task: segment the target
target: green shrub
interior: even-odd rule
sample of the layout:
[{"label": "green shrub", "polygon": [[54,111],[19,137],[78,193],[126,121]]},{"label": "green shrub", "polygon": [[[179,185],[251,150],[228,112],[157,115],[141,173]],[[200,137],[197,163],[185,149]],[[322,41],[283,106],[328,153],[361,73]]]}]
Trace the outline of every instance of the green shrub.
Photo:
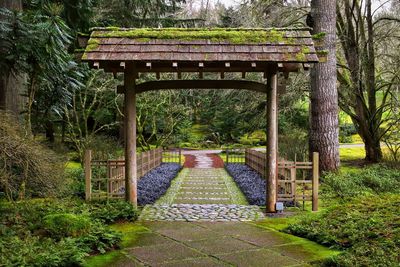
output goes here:
[{"label": "green shrub", "polygon": [[87,216],[68,213],[62,213],[60,214],[50,214],[44,217],[44,227],[50,234],[53,237],[59,238],[64,237],[75,237],[80,236],[86,233],[90,230],[90,220]]},{"label": "green shrub", "polygon": [[341,173],[341,174],[330,173],[324,176],[323,181],[324,185],[322,188],[322,192],[325,196],[344,199],[357,197],[363,195],[389,193],[400,193],[400,171],[397,169],[388,167],[384,165],[377,164],[361,169],[356,172]]},{"label": "green shrub", "polygon": [[104,203],[99,202],[97,203],[92,203],[90,206],[90,211],[92,219],[96,219],[108,224],[118,221],[129,220],[129,221],[136,220],[138,216],[136,209],[130,203],[123,201],[109,201]]},{"label": "green shrub", "polygon": [[77,197],[81,199],[84,199],[85,195],[85,183],[84,172],[83,168],[78,168],[80,169],[70,169],[66,171],[66,175],[67,183],[66,189],[64,193],[64,196],[72,196]]},{"label": "green shrub", "polygon": [[397,266],[399,262],[400,248],[400,195],[393,195],[387,194],[385,195],[364,197],[342,205],[331,208],[319,214],[308,216],[296,223],[290,225],[285,231],[289,233],[304,237],[315,241],[321,244],[338,248],[345,252],[325,263],[329,266]]},{"label": "green shrub", "polygon": [[265,131],[259,130],[258,130],[251,133],[250,138],[251,139],[258,139],[261,144],[265,144],[266,142],[266,135]]},{"label": "green shrub", "polygon": [[339,141],[342,143],[352,143],[352,135],[357,134],[357,130],[353,124],[351,123],[345,123],[340,125],[339,134]]},{"label": "green shrub", "polygon": [[57,242],[49,238],[42,238],[35,236],[28,235],[22,238],[15,236],[2,236],[0,239],[0,266],[41,266],[45,267],[49,266],[79,266],[84,262],[84,258],[88,255],[86,252],[81,250],[73,239],[67,238]]},{"label": "green shrub", "polygon": [[117,247],[122,238],[121,234],[105,226],[98,222],[91,228],[91,231],[85,235],[80,236],[77,240],[77,244],[85,251],[89,253],[99,253],[103,254],[107,251]]},{"label": "green shrub", "polygon": [[299,129],[294,128],[289,132],[280,136],[279,137],[279,145],[278,147],[280,156],[288,160],[308,161],[308,135],[306,131]]},{"label": "green shrub", "polygon": [[0,203],[0,266],[76,266],[82,264],[83,258],[90,254],[103,253],[111,249],[116,248],[121,240],[121,235],[108,227],[105,223],[110,223],[121,220],[132,220],[137,217],[137,213],[131,205],[122,201],[98,203],[86,203],[80,200],[66,199],[59,200],[55,199],[35,199],[35,200],[12,203],[4,201]]}]

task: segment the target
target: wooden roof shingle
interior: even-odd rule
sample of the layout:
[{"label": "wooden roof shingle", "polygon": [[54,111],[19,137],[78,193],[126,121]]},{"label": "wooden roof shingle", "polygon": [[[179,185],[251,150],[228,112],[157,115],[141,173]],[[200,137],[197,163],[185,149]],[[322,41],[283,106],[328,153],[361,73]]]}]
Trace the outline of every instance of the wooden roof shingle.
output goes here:
[{"label": "wooden roof shingle", "polygon": [[92,31],[89,41],[82,58],[83,61],[115,64],[119,62],[135,61],[140,63],[147,62],[204,62],[205,64],[213,62],[225,62],[278,63],[318,63],[319,61],[312,37],[307,29],[291,29],[287,28],[279,29],[176,29],[169,28],[157,29],[132,29],[110,28],[96,28]]}]

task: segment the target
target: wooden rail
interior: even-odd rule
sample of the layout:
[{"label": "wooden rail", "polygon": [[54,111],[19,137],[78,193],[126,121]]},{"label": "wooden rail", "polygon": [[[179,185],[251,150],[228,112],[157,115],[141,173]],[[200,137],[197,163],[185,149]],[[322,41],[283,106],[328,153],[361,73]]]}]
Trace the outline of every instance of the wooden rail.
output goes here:
[{"label": "wooden rail", "polygon": [[[299,201],[303,202],[303,207],[305,201],[312,201],[312,210],[317,212],[318,208],[319,169],[319,153],[313,152],[313,162],[308,162],[288,161],[284,159],[278,159],[278,166],[277,189],[277,200],[283,202],[291,202],[295,203]],[[240,150],[236,149],[235,151],[227,151],[226,163],[243,163],[247,165],[258,173],[264,178],[266,177],[266,153],[250,149]]]},{"label": "wooden rail", "polygon": [[[92,160],[92,150],[87,150],[85,153],[84,163],[85,175],[85,192],[86,200],[106,198],[124,198],[125,186],[125,162],[124,158],[103,160]],[[163,162],[175,162],[181,164],[181,151],[180,149],[169,151],[164,151],[161,147],[150,151],[143,152],[137,155],[137,177],[142,178],[146,173],[159,166]]]}]

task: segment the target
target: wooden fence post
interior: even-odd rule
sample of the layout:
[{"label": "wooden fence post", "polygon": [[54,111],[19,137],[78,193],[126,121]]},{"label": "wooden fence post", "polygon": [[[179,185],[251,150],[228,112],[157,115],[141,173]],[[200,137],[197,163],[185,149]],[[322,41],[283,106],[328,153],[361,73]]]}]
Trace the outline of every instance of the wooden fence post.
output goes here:
[{"label": "wooden fence post", "polygon": [[179,158],[179,164],[181,167],[182,163],[181,157],[182,155],[182,151],[180,147],[179,150],[179,156],[178,154]]},{"label": "wooden fence post", "polygon": [[296,165],[296,161],[295,161],[290,169],[290,178],[291,188],[291,192],[293,199],[294,205],[296,201],[296,178],[297,174]]},{"label": "wooden fence post", "polygon": [[112,180],[111,165],[110,160],[107,160],[107,176],[106,187],[107,195],[107,199],[110,197],[111,189],[112,191],[111,186],[111,182],[112,184],[111,178]]},{"label": "wooden fence post", "polygon": [[318,201],[319,181],[319,154],[318,152],[314,152],[313,155],[313,166],[312,185],[312,211],[318,211]]},{"label": "wooden fence post", "polygon": [[92,152],[91,150],[87,150],[85,151],[84,160],[84,165],[85,183],[85,198],[88,202],[91,198],[91,179],[92,173],[91,166],[92,156]]},{"label": "wooden fence post", "polygon": [[229,149],[227,149],[226,152],[226,164],[230,163],[229,162]]}]

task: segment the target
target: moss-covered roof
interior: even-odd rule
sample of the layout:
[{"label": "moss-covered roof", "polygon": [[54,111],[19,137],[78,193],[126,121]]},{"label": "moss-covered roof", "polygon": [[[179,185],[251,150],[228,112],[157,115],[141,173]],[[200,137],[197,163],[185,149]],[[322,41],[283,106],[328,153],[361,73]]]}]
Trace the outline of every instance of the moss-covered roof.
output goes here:
[{"label": "moss-covered roof", "polygon": [[145,42],[146,41],[157,39],[158,40],[178,40],[183,41],[206,40],[213,42],[228,42],[234,44],[242,44],[273,43],[294,43],[294,37],[303,37],[304,29],[279,29],[275,28],[267,29],[251,29],[229,28],[199,28],[193,29],[175,28],[153,29],[146,28],[142,29],[124,29],[112,27],[107,28],[97,28],[92,35],[93,38],[105,38],[109,37],[122,38],[138,39]]},{"label": "moss-covered roof", "polygon": [[207,28],[185,29],[181,28],[143,29],[130,29],[110,27],[108,28],[94,28],[87,46],[83,59],[87,61],[192,61],[205,62],[216,61],[289,62],[314,63],[318,60],[313,41],[308,28],[275,28],[267,29]]}]

